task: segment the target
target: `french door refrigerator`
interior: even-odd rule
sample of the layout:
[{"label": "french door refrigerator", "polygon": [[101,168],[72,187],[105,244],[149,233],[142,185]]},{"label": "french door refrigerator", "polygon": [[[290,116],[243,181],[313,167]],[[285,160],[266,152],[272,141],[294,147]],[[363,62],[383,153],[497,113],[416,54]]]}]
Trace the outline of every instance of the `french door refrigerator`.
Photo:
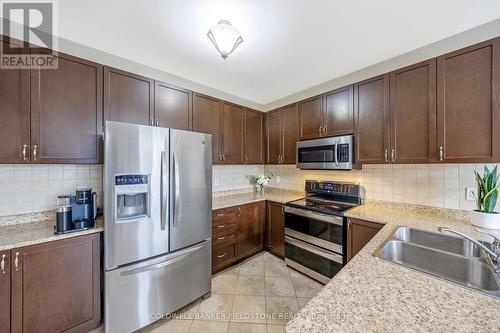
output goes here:
[{"label": "french door refrigerator", "polygon": [[105,230],[104,234],[105,332],[132,332],[188,304],[198,298],[209,294],[211,289],[211,232],[212,188],[211,135],[157,127],[107,121],[105,131],[104,183]]}]

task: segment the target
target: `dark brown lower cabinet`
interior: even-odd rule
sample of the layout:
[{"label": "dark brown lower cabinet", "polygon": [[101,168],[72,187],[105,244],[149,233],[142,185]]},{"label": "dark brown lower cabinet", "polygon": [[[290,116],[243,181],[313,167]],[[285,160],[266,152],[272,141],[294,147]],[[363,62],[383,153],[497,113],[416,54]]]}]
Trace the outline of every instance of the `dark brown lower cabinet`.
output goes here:
[{"label": "dark brown lower cabinet", "polygon": [[264,232],[263,234],[265,219],[265,201],[242,205],[238,207],[238,230],[237,243],[238,259],[251,255],[263,249],[264,245]]},{"label": "dark brown lower cabinet", "polygon": [[47,332],[86,332],[100,326],[101,314],[100,279],[100,234],[92,234],[62,240],[14,249],[10,251],[11,285],[12,298],[11,303],[11,333],[21,332],[25,333],[34,332],[40,333]]},{"label": "dark brown lower cabinet", "polygon": [[356,255],[380,230],[383,226],[382,224],[361,220],[350,218],[348,218],[347,245],[347,259],[348,261]]},{"label": "dark brown lower cabinet", "polygon": [[10,332],[10,316],[11,284],[10,277],[11,279],[10,264],[10,251],[0,252],[0,333],[6,333]]},{"label": "dark brown lower cabinet", "polygon": [[268,201],[267,204],[267,247],[269,251],[281,257],[284,257],[284,241],[285,237],[284,232],[285,225],[284,224],[284,205],[279,203]]}]

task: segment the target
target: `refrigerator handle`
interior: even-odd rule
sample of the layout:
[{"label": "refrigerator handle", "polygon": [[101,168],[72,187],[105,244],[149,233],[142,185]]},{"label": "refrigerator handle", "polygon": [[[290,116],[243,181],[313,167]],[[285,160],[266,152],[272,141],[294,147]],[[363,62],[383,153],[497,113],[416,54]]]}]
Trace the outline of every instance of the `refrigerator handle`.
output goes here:
[{"label": "refrigerator handle", "polygon": [[173,176],[174,174],[173,183],[173,187],[174,191],[173,196],[173,225],[175,228],[178,224],[179,204],[180,189],[179,188],[179,171],[178,160],[176,157],[175,153],[173,153]]},{"label": "refrigerator handle", "polygon": [[167,169],[167,159],[166,152],[162,150],[161,157],[161,211],[161,230],[165,230],[166,224],[167,214],[166,210],[167,208],[167,175],[166,177]]}]

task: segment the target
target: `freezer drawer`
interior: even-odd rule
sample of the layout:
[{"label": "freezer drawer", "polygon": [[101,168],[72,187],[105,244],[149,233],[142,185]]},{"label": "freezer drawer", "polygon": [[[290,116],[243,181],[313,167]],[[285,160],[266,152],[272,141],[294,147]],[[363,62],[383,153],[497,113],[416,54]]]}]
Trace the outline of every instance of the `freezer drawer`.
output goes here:
[{"label": "freezer drawer", "polygon": [[207,293],[211,291],[211,239],[194,246],[163,256],[151,260],[105,272],[105,333],[124,332],[132,332],[153,322],[158,318],[157,314],[172,313]]}]

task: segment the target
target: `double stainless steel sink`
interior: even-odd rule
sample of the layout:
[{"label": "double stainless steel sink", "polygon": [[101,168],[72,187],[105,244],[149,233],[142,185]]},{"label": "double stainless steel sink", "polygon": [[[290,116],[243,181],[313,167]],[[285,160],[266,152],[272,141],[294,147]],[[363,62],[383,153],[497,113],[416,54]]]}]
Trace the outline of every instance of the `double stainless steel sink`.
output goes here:
[{"label": "double stainless steel sink", "polygon": [[474,289],[492,296],[500,298],[500,281],[498,275],[489,263],[486,255],[481,248],[469,240],[408,227],[397,227],[375,252],[375,256],[446,280]]}]

